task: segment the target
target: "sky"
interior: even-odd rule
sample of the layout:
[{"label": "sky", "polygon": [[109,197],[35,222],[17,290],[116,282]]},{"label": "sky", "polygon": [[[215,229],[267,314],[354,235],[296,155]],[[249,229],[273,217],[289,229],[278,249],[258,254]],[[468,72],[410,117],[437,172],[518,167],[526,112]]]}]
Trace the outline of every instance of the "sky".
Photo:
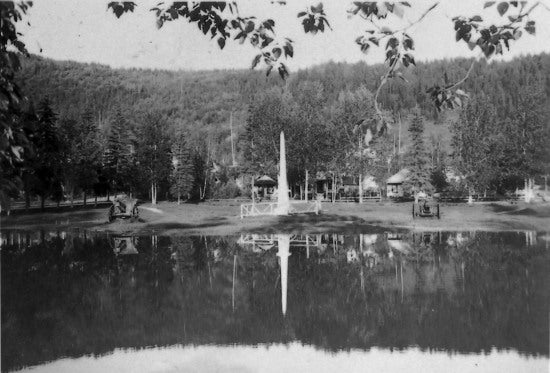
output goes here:
[{"label": "sky", "polygon": [[[118,20],[106,7],[107,1],[87,0],[40,0],[35,2],[25,20],[30,22],[30,27],[22,22],[19,26],[28,49],[32,53],[58,60],[68,60],[106,64],[112,67],[182,70],[248,69],[257,51],[248,44],[228,43],[224,50],[220,50],[215,41],[202,34],[196,26],[181,20],[166,23],[161,29],[157,29],[154,13],[149,10],[159,1],[136,1],[138,5],[134,13],[128,13]],[[296,14],[319,1],[288,0],[286,5],[272,4],[270,0],[239,0],[238,5],[241,16],[253,15],[260,19],[272,18],[276,23],[277,38],[289,37],[294,40],[295,57],[286,62],[291,71],[331,61],[352,63],[362,61],[370,64],[383,62],[383,50],[375,50],[366,55],[360,51],[354,39],[368,28],[367,22],[358,17],[349,18],[347,12],[352,2],[334,0],[324,1],[325,12],[333,30],[317,35],[305,35]],[[457,57],[477,57],[480,53],[470,51],[463,41],[457,43],[455,39],[452,18],[457,15],[482,15],[485,20],[507,21],[498,17],[495,7],[483,10],[483,0],[443,0],[423,21],[410,28],[409,33],[415,40],[415,60],[420,61]],[[539,6],[533,11],[531,19],[536,21],[537,32],[535,36],[524,34],[521,39],[512,43],[510,52],[505,52],[505,60],[520,55],[550,52],[550,0],[542,0],[543,5]],[[391,25],[402,26],[416,19],[436,1],[410,1],[413,7],[407,9],[402,20],[389,20]]]}]

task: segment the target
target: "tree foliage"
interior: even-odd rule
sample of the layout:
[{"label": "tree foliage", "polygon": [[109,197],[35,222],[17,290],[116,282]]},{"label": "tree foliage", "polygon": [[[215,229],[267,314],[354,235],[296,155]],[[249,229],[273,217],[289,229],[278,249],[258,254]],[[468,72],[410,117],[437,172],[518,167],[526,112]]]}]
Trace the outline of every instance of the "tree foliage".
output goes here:
[{"label": "tree foliage", "polygon": [[194,169],[190,151],[187,143],[185,134],[181,132],[176,136],[176,140],[172,146],[172,161],[171,182],[170,191],[173,197],[177,198],[179,203],[182,196],[187,197],[193,188],[194,174]]},{"label": "tree foliage", "polygon": [[46,197],[52,197],[57,200],[62,199],[62,179],[61,158],[61,146],[62,146],[57,127],[57,113],[54,112],[49,100],[46,98],[39,103],[37,114],[38,120],[35,133],[32,139],[36,154],[32,161],[30,169],[32,173],[32,179],[31,189],[42,198],[42,207]]},{"label": "tree foliage", "polygon": [[109,180],[115,191],[133,190],[135,179],[134,169],[136,160],[135,149],[135,137],[126,117],[119,107],[115,112],[114,117],[109,126],[109,130],[105,145],[104,162],[105,172]]},{"label": "tree foliage", "polygon": [[431,172],[426,145],[424,139],[424,119],[420,113],[416,112],[413,118],[410,126],[408,130],[411,137],[411,147],[407,155],[406,162],[409,172],[409,176],[406,185],[411,188],[415,195],[419,192],[431,192],[433,188],[430,181]]},{"label": "tree foliage", "polygon": [[137,143],[137,158],[139,163],[138,167],[140,172],[144,177],[144,181],[152,188],[152,197],[154,204],[156,201],[157,189],[160,183],[166,181],[170,174],[172,160],[171,153],[171,145],[166,122],[158,113],[149,113],[143,120],[139,132],[139,137]]},{"label": "tree foliage", "polygon": [[[469,92],[484,91],[497,121],[505,131],[497,135],[497,125],[491,124],[492,132],[472,121],[475,116],[484,116],[483,108],[473,109],[474,114],[463,114],[454,135],[471,126],[482,135],[481,149],[496,159],[490,168],[507,174],[507,181],[493,177],[472,159],[456,161],[475,179],[476,187],[504,188],[511,180],[542,173],[547,167],[548,155],[542,142],[547,139],[548,113],[539,109],[548,105],[550,63],[547,56],[528,57],[507,63],[488,64],[484,61],[504,52],[524,33],[535,34],[536,26],[530,15],[540,2],[487,2],[479,15],[453,17],[457,42],[464,42],[484,56],[483,60],[464,60],[417,65],[414,54],[415,42],[408,29],[428,18],[437,4],[422,9],[420,18],[402,24],[411,6],[408,2],[353,2],[350,17],[362,17],[368,27],[355,41],[364,53],[379,46],[385,50],[385,64],[376,66],[328,64],[297,73],[285,83],[284,94],[272,96],[276,106],[270,108],[254,98],[260,93],[280,90],[284,84],[275,79],[263,79],[259,74],[239,72],[194,73],[150,72],[139,70],[115,71],[101,66],[51,62],[34,58],[24,63],[22,72],[16,80],[16,72],[22,69],[18,56],[28,54],[15,28],[28,9],[31,3],[0,3],[2,30],[0,42],[0,116],[2,128],[0,143],[0,191],[4,200],[9,193],[16,196],[22,174],[43,181],[40,193],[60,195],[40,174],[39,169],[63,165],[65,186],[79,180],[77,187],[86,192],[104,174],[116,189],[137,190],[141,180],[167,183],[169,159],[158,169],[138,172],[136,151],[143,155],[148,146],[143,138],[140,146],[131,135],[146,128],[136,125],[152,108],[172,125],[195,130],[189,146],[196,148],[202,140],[207,144],[206,152],[196,152],[195,160],[204,166],[195,176],[201,197],[206,192],[211,162],[224,158],[230,144],[224,128],[218,128],[232,110],[241,121],[235,125],[237,134],[248,124],[248,136],[241,136],[236,148],[247,148],[244,154],[252,168],[273,169],[279,148],[269,136],[285,128],[292,158],[291,177],[298,182],[306,170],[327,170],[343,164],[348,167],[354,157],[373,166],[383,158],[389,159],[388,165],[396,161],[390,146],[380,146],[375,153],[388,155],[373,157],[373,150],[357,143],[358,149],[341,141],[349,125],[355,132],[353,137],[365,138],[367,127],[375,137],[386,136],[391,129],[391,117],[384,109],[406,114],[418,105],[426,116],[441,122],[457,113],[437,114],[443,106],[453,110],[473,100]],[[229,40],[247,42],[258,51],[251,67],[264,63],[268,74],[275,68],[284,79],[289,75],[284,60],[294,56],[293,40],[276,35],[275,21],[240,15],[235,2],[177,2],[169,5],[160,4],[152,9],[160,29],[166,22],[182,19],[194,24],[223,49]],[[369,125],[340,121],[341,131],[326,108],[337,107],[341,92],[354,92],[361,86],[372,93],[372,102],[377,118],[365,111]],[[305,32],[315,34],[331,28],[321,2],[297,14]],[[65,160],[51,158],[49,166],[36,164],[33,151],[45,152],[43,136],[51,136],[55,131],[60,152],[69,158]],[[49,95],[61,117],[59,121],[41,106],[41,119],[32,118],[32,108],[27,108],[19,84],[35,103]],[[110,2],[107,7],[118,17],[136,8],[133,2]],[[459,139],[455,136],[456,150],[480,139]],[[495,11],[504,22],[492,24],[485,15]],[[271,124],[261,124],[262,115],[275,115]],[[536,89],[529,91],[532,78],[541,82]],[[98,159],[97,150],[104,150],[103,165]],[[84,119],[92,110],[94,120]],[[33,136],[34,126],[42,131]],[[80,145],[83,154],[76,154]],[[52,122],[54,130],[47,129]]]},{"label": "tree foliage", "polygon": [[32,130],[31,121],[24,119],[23,106],[24,97],[15,79],[15,73],[21,69],[19,55],[28,55],[25,44],[19,39],[21,35],[16,31],[16,23],[21,21],[32,3],[24,2],[17,4],[10,2],[0,2],[0,170],[0,203],[6,203],[9,195],[14,193],[21,188],[21,172],[25,159],[33,156],[32,145],[28,137]]}]

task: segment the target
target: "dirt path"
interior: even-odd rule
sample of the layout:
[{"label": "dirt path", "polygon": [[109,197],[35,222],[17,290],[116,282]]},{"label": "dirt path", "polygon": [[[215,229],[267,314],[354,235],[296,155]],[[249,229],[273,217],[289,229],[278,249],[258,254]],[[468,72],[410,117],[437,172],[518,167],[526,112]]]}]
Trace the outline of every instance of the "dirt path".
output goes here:
[{"label": "dirt path", "polygon": [[471,231],[476,230],[529,230],[546,231],[550,230],[550,204],[534,205],[499,203],[477,204],[473,206],[463,205],[441,205],[442,219],[412,219],[410,203],[366,203],[361,205],[354,203],[323,204],[323,211],[321,215],[268,216],[240,219],[240,204],[221,203],[183,204],[179,206],[175,203],[163,202],[154,206],[147,204],[140,206],[140,218],[138,222],[118,221],[108,224],[106,217],[106,209],[78,210],[69,212],[50,213],[39,213],[24,215],[2,216],[1,229],[61,229],[80,228],[107,232],[141,234],[153,233],[171,235],[191,234],[224,235],[245,232],[270,233],[293,232],[305,232],[310,233],[324,231],[353,232],[385,230],[389,228],[403,228],[421,230]]}]

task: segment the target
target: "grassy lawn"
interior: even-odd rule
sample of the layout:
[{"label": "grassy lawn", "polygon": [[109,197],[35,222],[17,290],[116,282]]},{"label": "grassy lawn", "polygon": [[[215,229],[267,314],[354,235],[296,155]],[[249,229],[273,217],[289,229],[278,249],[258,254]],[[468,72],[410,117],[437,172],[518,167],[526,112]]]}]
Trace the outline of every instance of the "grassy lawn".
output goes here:
[{"label": "grassy lawn", "polygon": [[441,205],[441,219],[425,218],[412,218],[410,203],[369,202],[364,204],[352,203],[324,203],[322,214],[316,215],[268,216],[240,218],[240,207],[238,203],[223,202],[179,205],[171,202],[162,202],[154,206],[146,204],[140,206],[140,219],[135,222],[120,220],[107,224],[107,209],[98,209],[11,215],[1,217],[2,229],[61,229],[80,228],[118,233],[146,234],[153,233],[174,235],[179,234],[192,234],[223,235],[244,232],[272,233],[291,232],[319,232],[323,231],[356,232],[393,228],[402,228],[422,230],[470,231],[475,230],[529,230],[546,231],[550,230],[550,204],[525,205],[521,203],[513,205],[506,203],[480,203],[470,206],[465,204],[451,205]]}]

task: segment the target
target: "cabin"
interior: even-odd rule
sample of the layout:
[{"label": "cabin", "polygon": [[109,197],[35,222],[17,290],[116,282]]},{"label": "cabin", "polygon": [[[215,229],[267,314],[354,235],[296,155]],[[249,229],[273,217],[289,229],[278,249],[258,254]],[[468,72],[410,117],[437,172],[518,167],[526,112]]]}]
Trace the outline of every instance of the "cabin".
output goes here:
[{"label": "cabin", "polygon": [[[359,188],[358,184],[359,180],[358,175],[341,175],[337,177],[337,182],[336,199],[353,200],[357,200],[359,193]],[[332,173],[325,174],[321,173],[318,173],[315,183],[316,199],[331,200],[333,194]],[[364,176],[362,181],[363,197],[369,199],[380,199],[380,189],[374,177],[370,175]]]},{"label": "cabin", "polygon": [[398,198],[404,196],[404,191],[403,186],[404,182],[409,178],[410,172],[408,169],[404,168],[386,180],[386,192],[388,198]]}]

